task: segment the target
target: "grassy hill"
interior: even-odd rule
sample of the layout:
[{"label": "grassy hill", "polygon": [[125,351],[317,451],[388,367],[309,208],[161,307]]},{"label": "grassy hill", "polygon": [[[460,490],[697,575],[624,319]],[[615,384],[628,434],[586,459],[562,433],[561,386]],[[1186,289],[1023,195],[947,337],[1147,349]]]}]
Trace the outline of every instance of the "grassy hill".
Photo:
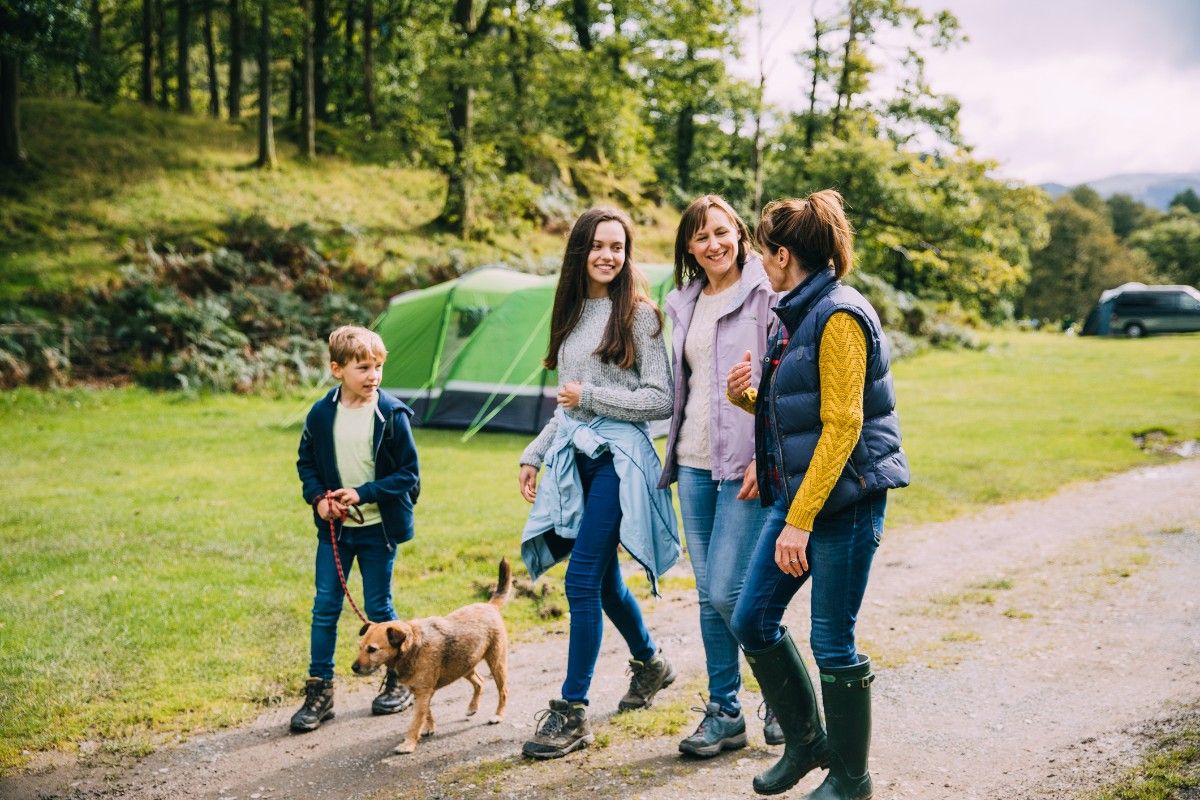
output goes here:
[{"label": "grassy hill", "polygon": [[[298,160],[294,144],[284,134],[276,137],[281,167],[271,171],[255,170],[256,134],[252,119],[236,123],[175,114],[124,102],[107,109],[79,99],[33,98],[22,103],[23,137],[34,167],[25,174],[0,173],[0,299],[17,299],[30,290],[61,290],[103,279],[118,268],[123,253],[149,235],[172,242],[188,238],[220,244],[219,225],[234,215],[259,214],[275,225],[311,224],[320,229],[341,228],[356,234],[354,256],[379,268],[382,278],[455,260],[470,265],[498,262],[531,266],[561,257],[563,234],[523,229],[497,231],[492,241],[468,241],[429,229],[441,206],[445,182],[436,170],[400,166],[387,141],[353,141],[336,131],[322,130],[322,137],[347,156],[323,156],[311,165]],[[666,209],[640,231],[639,258],[644,261],[669,258],[675,215]]]}]

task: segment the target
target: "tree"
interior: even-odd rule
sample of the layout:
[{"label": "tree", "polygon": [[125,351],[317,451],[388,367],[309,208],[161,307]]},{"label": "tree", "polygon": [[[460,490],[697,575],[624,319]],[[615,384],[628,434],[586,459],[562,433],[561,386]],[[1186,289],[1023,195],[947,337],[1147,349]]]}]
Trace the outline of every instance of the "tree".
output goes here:
[{"label": "tree", "polygon": [[325,122],[329,117],[328,107],[329,81],[327,73],[327,59],[330,35],[330,26],[328,0],[313,0],[313,42],[315,107],[316,119]]},{"label": "tree", "polygon": [[1116,193],[1107,198],[1105,202],[1108,208],[1108,214],[1112,221],[1113,232],[1121,239],[1125,241],[1134,231],[1150,226],[1163,216],[1159,211],[1136,200],[1132,196],[1122,193]]},{"label": "tree", "polygon": [[166,10],[164,0],[154,0],[156,39],[156,45],[159,85],[159,106],[163,109],[168,109],[170,101],[169,96],[169,71],[167,59],[167,29]]},{"label": "tree", "polygon": [[303,21],[302,26],[302,95],[300,144],[301,156],[309,161],[316,158],[315,142],[315,108],[313,30],[312,19],[312,0],[302,0]]},{"label": "tree", "polygon": [[1056,201],[1049,214],[1050,236],[1047,245],[1033,255],[1029,283],[1021,303],[1023,315],[1041,319],[1083,318],[1104,290],[1132,281],[1146,280],[1152,274],[1152,267],[1144,256],[1130,252],[1119,241],[1104,218],[1094,210],[1082,205],[1070,196],[1063,196]]},{"label": "tree", "polygon": [[191,18],[190,13],[192,0],[177,0],[177,51],[176,76],[177,110],[183,113],[192,113],[192,108],[190,82],[190,38]]},{"label": "tree", "polygon": [[212,12],[213,0],[203,0],[204,4],[203,37],[206,56],[207,75],[209,94],[208,112],[211,118],[216,119],[220,117],[220,107],[219,86],[217,74],[217,58],[215,46]]},{"label": "tree", "polygon": [[456,56],[449,83],[449,97],[448,112],[452,159],[447,169],[447,195],[437,223],[465,236],[474,229],[475,179],[475,168],[472,162],[473,154],[475,74],[474,47],[489,27],[490,0],[455,0],[451,18],[457,39],[454,49]]},{"label": "tree", "polygon": [[243,47],[243,24],[241,10],[241,0],[229,0],[229,18],[230,40],[227,101],[229,119],[236,120],[240,118],[241,104],[242,72],[243,61],[245,57]]},{"label": "tree", "polygon": [[261,168],[274,168],[277,162],[276,158],[271,111],[271,89],[270,0],[259,0],[260,4],[259,42],[258,53],[258,109],[259,113],[258,130],[258,157],[255,165]]},{"label": "tree", "polygon": [[363,31],[362,39],[363,45],[363,64],[362,81],[364,102],[370,126],[373,130],[379,127],[378,116],[375,98],[374,31],[375,33],[374,0],[364,0],[362,21]]},{"label": "tree", "polygon": [[141,28],[140,92],[139,97],[142,103],[149,105],[154,104],[153,91],[153,6],[152,0],[142,0]]},{"label": "tree", "polygon": [[1172,208],[1180,206],[1193,213],[1200,213],[1200,197],[1193,188],[1190,187],[1174,195],[1167,207]]},{"label": "tree", "polygon": [[[1200,286],[1200,217],[1185,213],[1177,213],[1149,227],[1137,231],[1130,236],[1129,245],[1147,256],[1154,264],[1159,276],[1167,282]],[[1182,209],[1182,204],[1175,209]]]}]

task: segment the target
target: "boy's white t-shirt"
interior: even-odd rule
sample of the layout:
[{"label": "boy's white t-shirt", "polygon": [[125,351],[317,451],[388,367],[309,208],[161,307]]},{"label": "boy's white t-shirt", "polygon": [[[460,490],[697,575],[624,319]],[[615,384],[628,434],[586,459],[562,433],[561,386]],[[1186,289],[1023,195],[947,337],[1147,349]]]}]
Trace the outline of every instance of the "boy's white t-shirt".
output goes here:
[{"label": "boy's white t-shirt", "polygon": [[[344,487],[354,488],[375,479],[375,466],[373,446],[373,437],[376,403],[371,403],[355,408],[349,408],[339,402],[333,426],[336,465]],[[381,515],[377,504],[371,503],[360,505],[364,520],[362,525],[369,525],[381,522]],[[354,528],[360,524],[348,517],[343,523]]]}]

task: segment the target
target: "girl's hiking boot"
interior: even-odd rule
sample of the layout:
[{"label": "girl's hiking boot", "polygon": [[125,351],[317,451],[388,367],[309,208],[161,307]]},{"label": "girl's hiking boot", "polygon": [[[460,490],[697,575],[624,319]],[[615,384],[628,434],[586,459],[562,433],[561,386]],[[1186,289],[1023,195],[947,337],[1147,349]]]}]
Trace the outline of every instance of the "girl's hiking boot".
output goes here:
[{"label": "girl's hiking boot", "polygon": [[538,713],[536,718],[540,725],[533,738],[523,745],[522,754],[526,757],[538,759],[555,759],[584,748],[593,742],[594,738],[587,721],[587,707],[582,703],[572,703],[559,699],[551,699],[549,703],[549,708]]},{"label": "girl's hiking boot", "polygon": [[334,694],[334,685],[332,680],[326,680],[316,677],[308,677],[305,687],[305,699],[301,708],[290,719],[290,730],[294,732],[308,732],[316,729],[325,721],[334,718],[333,704]]},{"label": "girl's hiking boot", "polygon": [[660,649],[652,658],[644,662],[633,659],[629,660],[630,685],[627,692],[619,702],[618,713],[648,707],[658,691],[669,686],[674,682],[676,675],[672,667],[665,659]]},{"label": "girl's hiking boot", "polygon": [[385,715],[399,713],[410,707],[413,703],[413,696],[411,690],[406,686],[400,683],[396,671],[389,668],[386,673],[386,679],[383,689],[372,701],[371,710],[372,715]]},{"label": "girl's hiking boot", "polygon": [[704,709],[692,709],[698,711],[703,711],[704,716],[695,732],[680,742],[678,747],[681,753],[701,758],[714,757],[724,750],[740,749],[747,745],[747,739],[744,716],[739,712],[736,716],[725,713],[717,703],[708,702]]}]

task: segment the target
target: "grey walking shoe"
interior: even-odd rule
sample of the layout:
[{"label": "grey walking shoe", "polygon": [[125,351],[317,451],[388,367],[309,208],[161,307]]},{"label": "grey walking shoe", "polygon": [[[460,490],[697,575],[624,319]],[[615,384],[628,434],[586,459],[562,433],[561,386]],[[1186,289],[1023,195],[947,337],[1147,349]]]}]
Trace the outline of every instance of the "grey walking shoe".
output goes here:
[{"label": "grey walking shoe", "polygon": [[644,662],[633,659],[629,660],[630,685],[627,692],[619,702],[618,711],[620,712],[649,707],[658,691],[671,685],[677,679],[674,670],[664,657],[660,649],[652,658]]},{"label": "grey walking shoe", "polygon": [[325,680],[315,677],[309,677],[305,686],[305,700],[301,708],[290,718],[290,730],[294,732],[308,732],[316,729],[324,722],[334,717],[333,705],[334,695],[334,685],[332,680]]},{"label": "grey walking shoe", "polygon": [[682,753],[701,758],[711,758],[726,750],[740,749],[748,745],[744,717],[740,712],[735,717],[724,713],[718,703],[708,702],[704,709],[693,709],[704,712],[704,716],[694,733],[680,742],[678,748]]},{"label": "grey walking shoe", "polygon": [[400,683],[396,671],[389,668],[386,673],[385,683],[380,693],[372,700],[371,711],[372,715],[386,715],[402,712],[413,704],[413,696],[411,690],[406,686]]},{"label": "grey walking shoe", "polygon": [[782,727],[776,714],[769,704],[764,701],[761,705],[759,711],[759,716],[763,721],[764,724],[763,729],[765,742],[769,745],[777,745],[784,744],[785,740]]},{"label": "grey walking shoe", "polygon": [[559,699],[551,699],[548,708],[538,713],[536,718],[540,725],[533,738],[523,744],[522,753],[525,757],[545,760],[562,757],[572,752],[585,748],[595,740],[588,724],[586,712],[588,708],[582,703],[572,703]]}]

